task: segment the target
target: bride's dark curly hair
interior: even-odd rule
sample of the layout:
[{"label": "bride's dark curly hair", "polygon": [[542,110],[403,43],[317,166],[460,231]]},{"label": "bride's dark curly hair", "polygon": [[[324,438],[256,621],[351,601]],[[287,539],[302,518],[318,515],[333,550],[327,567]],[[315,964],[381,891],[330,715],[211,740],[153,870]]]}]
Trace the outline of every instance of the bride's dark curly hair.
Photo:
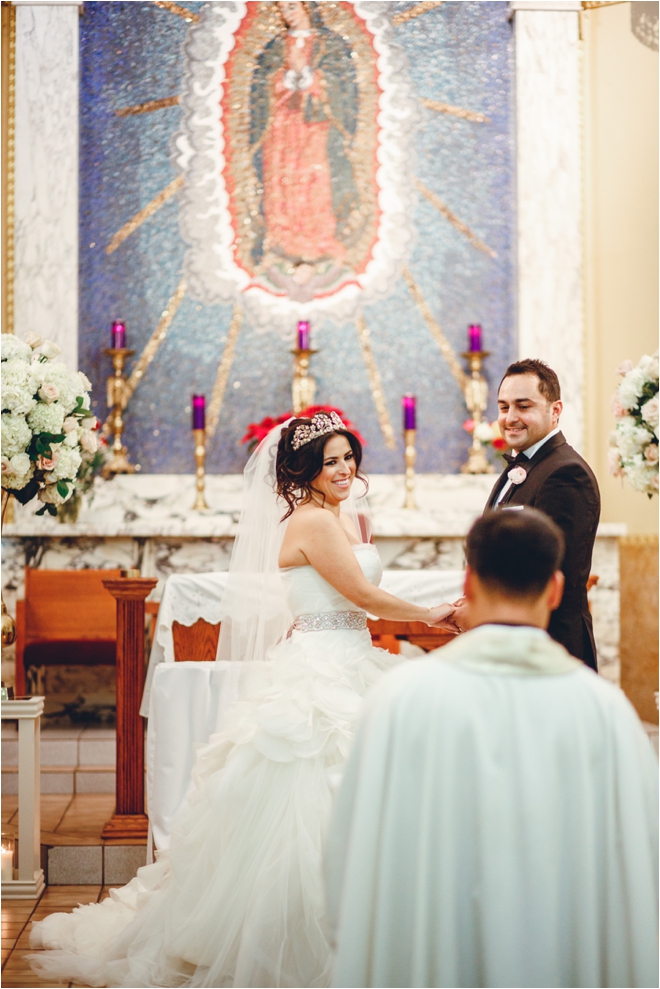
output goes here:
[{"label": "bride's dark curly hair", "polygon": [[325,500],[325,496],[313,486],[313,482],[322,471],[325,445],[335,435],[345,436],[351,446],[356,466],[356,476],[368,487],[367,479],[360,471],[362,456],[362,445],[356,436],[347,429],[337,429],[311,440],[296,450],[291,446],[296,427],[312,423],[310,418],[296,418],[282,432],[277,451],[276,468],[277,493],[287,502],[288,509],[281,521],[288,519],[298,505],[309,502],[312,498],[312,493],[319,495]]}]

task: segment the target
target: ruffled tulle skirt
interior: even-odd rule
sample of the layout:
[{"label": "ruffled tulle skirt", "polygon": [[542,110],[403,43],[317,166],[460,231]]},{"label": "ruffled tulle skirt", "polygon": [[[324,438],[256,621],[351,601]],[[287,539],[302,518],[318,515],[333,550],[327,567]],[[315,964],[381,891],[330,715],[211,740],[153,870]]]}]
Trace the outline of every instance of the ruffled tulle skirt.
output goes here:
[{"label": "ruffled tulle skirt", "polygon": [[33,926],[30,944],[50,950],[30,957],[32,966],[42,978],[66,979],[94,986],[317,987],[330,985],[330,958],[321,864],[324,831],[329,815],[333,792],[352,741],[365,692],[396,658],[373,648],[367,631],[344,630],[296,634],[276,646],[246,681],[241,698],[228,709],[224,729],[196,754],[193,790],[175,821],[169,850],[103,903],[79,907],[70,914],[54,914]]}]

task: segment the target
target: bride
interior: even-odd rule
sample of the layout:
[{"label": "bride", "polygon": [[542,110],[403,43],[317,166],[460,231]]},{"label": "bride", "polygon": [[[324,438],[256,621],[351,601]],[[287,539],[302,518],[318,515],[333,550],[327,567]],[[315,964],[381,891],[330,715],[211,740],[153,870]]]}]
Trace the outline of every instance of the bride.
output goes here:
[{"label": "bride", "polygon": [[224,603],[218,658],[232,658],[238,697],[225,714],[224,729],[196,754],[193,790],[174,822],[170,849],[102,903],[79,907],[70,914],[54,914],[33,926],[30,945],[48,950],[28,957],[40,977],[73,980],[93,986],[156,987],[318,987],[330,985],[330,958],[321,869],[322,843],[334,788],[350,747],[364,694],[396,658],[372,647],[365,615],[438,624],[453,610],[449,604],[427,609],[403,601],[377,588],[382,572],[377,550],[369,542],[369,518],[364,499],[355,499],[351,488],[360,475],[361,445],[335,413],[318,413],[311,419],[293,419],[271,431],[252,457],[245,470],[245,497]]}]

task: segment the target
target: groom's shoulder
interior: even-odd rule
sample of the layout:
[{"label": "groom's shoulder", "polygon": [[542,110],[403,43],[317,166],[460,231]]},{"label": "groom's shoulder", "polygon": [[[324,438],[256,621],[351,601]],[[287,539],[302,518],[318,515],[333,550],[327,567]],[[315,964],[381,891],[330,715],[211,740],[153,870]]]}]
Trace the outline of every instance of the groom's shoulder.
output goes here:
[{"label": "groom's shoulder", "polygon": [[576,481],[587,482],[598,491],[597,481],[593,471],[585,459],[568,443],[564,442],[552,449],[545,459],[545,470],[541,472],[548,477],[559,479],[559,476],[572,479]]}]

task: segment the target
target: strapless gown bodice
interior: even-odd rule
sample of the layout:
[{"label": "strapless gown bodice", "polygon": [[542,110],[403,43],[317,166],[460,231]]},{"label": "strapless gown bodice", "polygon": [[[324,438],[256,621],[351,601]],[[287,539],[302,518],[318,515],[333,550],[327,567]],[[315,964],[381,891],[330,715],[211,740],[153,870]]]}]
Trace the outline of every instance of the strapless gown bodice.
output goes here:
[{"label": "strapless gown bodice", "polygon": [[[294,618],[304,615],[328,612],[356,611],[356,605],[339,593],[311,566],[301,566],[281,569],[281,574],[285,584],[288,604]],[[379,555],[375,547],[366,543],[352,546],[363,573],[370,582],[377,586],[382,578],[383,570]]]}]

